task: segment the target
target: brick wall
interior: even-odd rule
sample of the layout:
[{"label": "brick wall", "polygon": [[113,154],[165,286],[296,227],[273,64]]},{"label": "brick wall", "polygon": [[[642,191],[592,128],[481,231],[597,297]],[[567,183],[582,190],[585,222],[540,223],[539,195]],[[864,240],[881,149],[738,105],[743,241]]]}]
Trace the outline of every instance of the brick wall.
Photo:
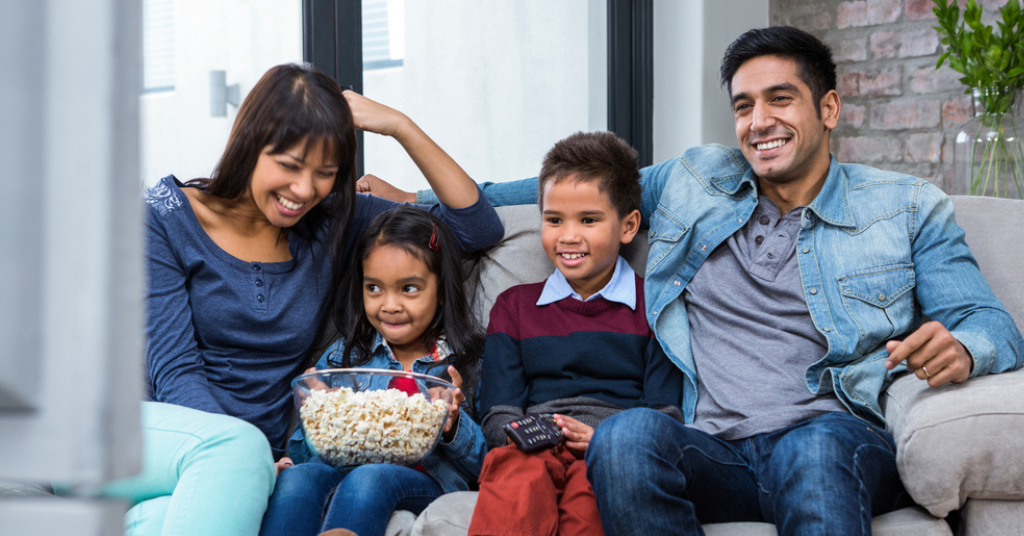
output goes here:
[{"label": "brick wall", "polygon": [[[942,49],[937,32],[932,28],[936,23],[932,0],[769,0],[769,18],[771,25],[792,25],[813,33],[831,46],[838,66],[838,90],[843,104],[839,125],[832,135],[832,152],[840,161],[864,163],[925,178],[940,186],[952,167],[952,143],[959,126],[972,115],[971,100],[958,80],[960,75],[945,66],[937,72],[934,68]],[[982,5],[985,18],[991,23],[1007,0],[977,0]]]}]

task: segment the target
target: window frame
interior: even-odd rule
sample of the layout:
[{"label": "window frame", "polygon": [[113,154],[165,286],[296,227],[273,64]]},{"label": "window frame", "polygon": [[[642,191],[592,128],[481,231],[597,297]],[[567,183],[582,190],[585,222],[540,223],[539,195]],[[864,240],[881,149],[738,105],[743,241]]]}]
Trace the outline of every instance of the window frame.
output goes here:
[{"label": "window frame", "polygon": [[[653,164],[653,0],[607,0],[608,46],[608,128],[633,146],[638,152],[641,167]],[[341,85],[359,93],[363,92],[362,31],[362,0],[303,0],[303,44],[304,60],[331,76]],[[357,174],[363,174],[363,145],[361,131],[358,135]]]}]

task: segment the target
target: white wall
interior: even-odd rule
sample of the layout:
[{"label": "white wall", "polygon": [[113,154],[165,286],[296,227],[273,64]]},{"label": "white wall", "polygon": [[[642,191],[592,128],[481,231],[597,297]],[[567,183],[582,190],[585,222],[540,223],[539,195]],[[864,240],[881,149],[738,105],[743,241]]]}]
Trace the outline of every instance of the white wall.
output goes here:
[{"label": "white wall", "polygon": [[[365,72],[364,95],[407,113],[477,181],[504,181],[537,175],[543,156],[557,140],[577,131],[607,128],[606,57],[606,8],[604,0],[518,0],[514,2],[492,1],[437,0],[429,2],[407,1],[405,5],[405,56],[403,67]],[[426,182],[395,140],[369,134],[365,135],[365,172],[373,173],[407,190],[427,187]]]},{"label": "white wall", "polygon": [[240,84],[240,95],[243,99],[266,70],[275,65],[302,61],[302,0],[175,0],[176,81],[174,91],[145,94],[141,98],[141,173],[146,186],[165,176],[173,173],[181,180],[210,176],[223,151],[238,108],[228,105],[228,117],[210,117],[209,70],[226,70],[227,84]]},{"label": "white wall", "polygon": [[747,29],[768,26],[768,0],[654,0],[654,163],[677,157],[690,147],[707,143],[721,143],[732,146],[736,144],[732,115],[725,90],[719,84],[718,70],[725,47]]}]

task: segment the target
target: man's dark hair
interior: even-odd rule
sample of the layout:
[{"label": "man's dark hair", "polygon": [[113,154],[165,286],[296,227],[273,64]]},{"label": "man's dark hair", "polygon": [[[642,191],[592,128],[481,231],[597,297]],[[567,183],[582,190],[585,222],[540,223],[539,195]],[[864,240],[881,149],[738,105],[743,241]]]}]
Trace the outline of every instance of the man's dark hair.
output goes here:
[{"label": "man's dark hair", "polygon": [[538,180],[538,199],[542,204],[545,185],[549,182],[557,182],[570,177],[579,181],[597,181],[599,191],[608,196],[610,204],[615,208],[620,218],[640,208],[641,190],[637,151],[611,132],[577,132],[556,143],[545,156]]},{"label": "man's dark hair", "polygon": [[820,112],[820,101],[828,91],[836,89],[836,67],[830,47],[814,36],[802,30],[787,25],[748,30],[727,47],[720,68],[720,78],[731,96],[731,84],[733,77],[742,64],[751,59],[758,57],[772,55],[794,60],[799,65],[799,77],[810,89]]}]

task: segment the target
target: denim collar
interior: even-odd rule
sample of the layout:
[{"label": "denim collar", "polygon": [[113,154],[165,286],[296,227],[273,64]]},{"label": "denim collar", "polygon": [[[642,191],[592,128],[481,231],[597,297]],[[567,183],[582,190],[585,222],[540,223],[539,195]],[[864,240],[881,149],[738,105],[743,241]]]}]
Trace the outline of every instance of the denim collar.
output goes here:
[{"label": "denim collar", "polygon": [[[425,355],[416,361],[429,364],[446,359],[452,353],[443,335],[435,344],[435,352]],[[371,347],[371,355],[378,355],[381,351],[391,360],[397,361],[395,358],[391,349],[380,333],[378,332]]]},{"label": "denim collar", "polygon": [[[634,311],[636,306],[636,295],[635,272],[620,255],[617,259],[612,278],[601,290],[589,297],[586,302],[600,297],[608,301],[624,304]],[[581,296],[575,292],[565,277],[560,271],[556,270],[546,281],[542,292],[536,304],[538,306],[546,305],[570,297],[580,300]]]},{"label": "denim collar", "polygon": [[[849,181],[844,169],[831,154],[829,171],[821,190],[816,197],[806,208],[812,212],[820,219],[830,224],[841,227],[856,227],[856,222],[848,202]],[[735,166],[719,166],[715,175],[709,178],[709,182],[718,190],[731,196],[736,196],[744,186],[757,190],[756,178],[748,162],[742,158],[742,153],[736,148],[728,153]],[[690,171],[704,171],[698,169]],[[720,160],[714,163],[721,164]]]}]

